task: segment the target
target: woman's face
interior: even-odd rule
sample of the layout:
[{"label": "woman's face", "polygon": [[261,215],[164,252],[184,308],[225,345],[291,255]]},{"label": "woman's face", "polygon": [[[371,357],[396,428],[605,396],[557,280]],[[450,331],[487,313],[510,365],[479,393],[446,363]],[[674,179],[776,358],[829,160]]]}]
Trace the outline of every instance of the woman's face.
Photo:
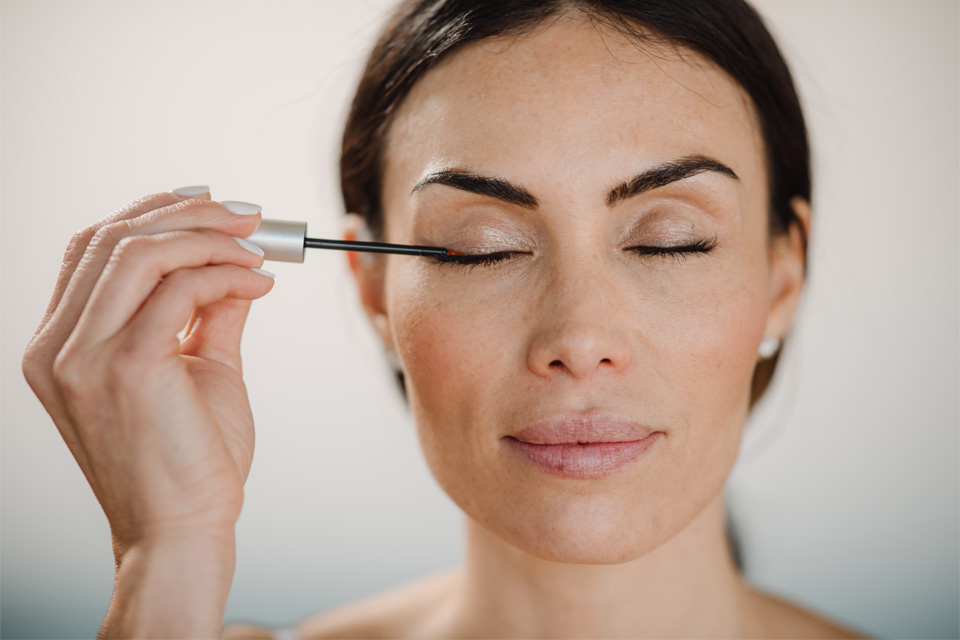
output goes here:
[{"label": "woman's face", "polygon": [[[749,99],[730,78],[696,53],[637,45],[584,19],[566,17],[525,36],[473,43],[440,63],[417,83],[398,111],[388,133],[383,190],[387,242],[443,246],[469,255],[508,252],[502,261],[465,265],[391,255],[360,279],[368,300],[382,277],[382,296],[373,307],[385,336],[399,354],[424,454],[437,480],[469,516],[506,541],[543,559],[610,564],[642,556],[683,529],[720,490],[737,455],[758,347],[765,333],[781,336],[790,321],[772,302],[778,281],[771,260],[763,147]],[[539,466],[529,463],[512,436],[542,420],[574,430],[620,423],[620,430],[654,433],[641,456],[613,471],[607,453],[583,455],[574,443]],[[588,463],[591,455],[602,457],[600,467]]]}]

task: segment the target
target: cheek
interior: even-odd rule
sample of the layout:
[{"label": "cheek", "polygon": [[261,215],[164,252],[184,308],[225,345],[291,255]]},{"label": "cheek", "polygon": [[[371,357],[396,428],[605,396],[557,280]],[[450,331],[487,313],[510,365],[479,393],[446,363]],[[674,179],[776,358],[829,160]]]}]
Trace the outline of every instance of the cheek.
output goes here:
[{"label": "cheek", "polygon": [[658,318],[654,329],[661,351],[654,357],[660,366],[664,404],[661,418],[674,427],[672,442],[679,478],[701,478],[700,487],[686,487],[689,497],[701,490],[712,490],[722,484],[737,455],[749,406],[751,382],[757,359],[757,348],[766,324],[767,308],[763,281],[754,272],[751,277],[742,273],[732,277],[715,279],[710,286],[698,291],[681,310],[676,308]]},{"label": "cheek", "polygon": [[454,462],[463,463],[489,446],[490,428],[496,429],[498,422],[495,414],[504,381],[516,372],[519,333],[509,327],[518,320],[510,315],[518,311],[504,304],[505,297],[482,295],[466,288],[463,275],[437,275],[434,265],[400,264],[393,274],[388,274],[388,311],[397,349],[403,363],[410,406],[420,433],[421,443],[428,459],[446,466]]},{"label": "cheek", "polygon": [[[745,399],[748,385],[756,360],[756,347],[760,340],[766,323],[766,309],[763,289],[759,282],[752,287],[740,279],[717,284],[709,291],[703,291],[680,310],[674,308],[660,317],[655,330],[665,351],[663,360],[670,370],[668,374],[689,399],[700,398],[698,402],[688,406],[701,406],[717,409],[716,403],[706,399],[720,400],[726,398],[736,403]],[[730,393],[739,388],[745,393]]]},{"label": "cheek", "polygon": [[[410,379],[413,392],[447,396],[457,387],[484,386],[491,378],[489,372],[498,368],[494,359],[503,351],[491,347],[499,342],[499,337],[507,333],[503,316],[496,307],[469,304],[461,290],[425,285],[417,289],[404,291],[394,290],[396,302],[390,306],[391,324],[405,369]],[[433,389],[443,389],[439,394]]]}]

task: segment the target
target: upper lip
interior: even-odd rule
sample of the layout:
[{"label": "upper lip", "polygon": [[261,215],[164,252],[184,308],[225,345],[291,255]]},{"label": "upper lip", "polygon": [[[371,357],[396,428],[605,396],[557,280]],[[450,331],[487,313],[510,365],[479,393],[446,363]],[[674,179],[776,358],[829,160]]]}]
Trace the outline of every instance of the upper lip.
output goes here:
[{"label": "upper lip", "polygon": [[571,414],[558,416],[534,423],[511,435],[515,439],[532,444],[579,444],[609,442],[625,442],[641,440],[657,431],[633,421],[609,413],[597,412],[584,415]]}]

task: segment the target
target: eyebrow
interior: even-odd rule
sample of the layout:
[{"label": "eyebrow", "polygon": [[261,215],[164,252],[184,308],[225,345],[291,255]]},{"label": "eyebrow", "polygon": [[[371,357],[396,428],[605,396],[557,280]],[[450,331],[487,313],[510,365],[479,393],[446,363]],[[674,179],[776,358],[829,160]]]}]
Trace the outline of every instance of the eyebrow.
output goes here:
[{"label": "eyebrow", "polygon": [[[691,155],[654,166],[613,188],[607,195],[606,204],[611,207],[640,194],[706,172],[716,172],[740,181],[739,176],[728,166],[714,159],[701,155]],[[470,171],[458,168],[451,168],[431,173],[419,181],[412,190],[411,194],[430,184],[441,184],[465,191],[493,198],[529,209],[536,209],[539,205],[539,200],[524,187],[499,178],[480,175]]]},{"label": "eyebrow", "polygon": [[714,159],[700,155],[691,155],[655,166],[639,174],[611,190],[606,199],[607,206],[611,207],[640,194],[706,172],[716,172],[731,177],[739,182],[739,176],[728,166]]},{"label": "eyebrow", "polygon": [[539,200],[523,187],[502,179],[484,176],[463,169],[453,168],[429,174],[418,182],[410,193],[412,193],[429,184],[442,184],[465,191],[494,198],[529,209],[536,209],[539,205]]}]

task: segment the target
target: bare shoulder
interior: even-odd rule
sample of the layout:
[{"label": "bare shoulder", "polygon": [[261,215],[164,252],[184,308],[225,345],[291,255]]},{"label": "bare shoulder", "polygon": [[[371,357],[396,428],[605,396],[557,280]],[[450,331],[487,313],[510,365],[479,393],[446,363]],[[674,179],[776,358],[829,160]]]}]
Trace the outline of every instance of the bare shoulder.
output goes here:
[{"label": "bare shoulder", "polygon": [[815,613],[770,594],[753,589],[748,589],[748,595],[756,615],[757,625],[750,637],[775,638],[842,639],[863,639],[869,637],[860,633],[832,622]]},{"label": "bare shoulder", "polygon": [[[423,638],[436,635],[431,631],[441,624],[448,610],[447,603],[460,574],[460,569],[451,569],[429,575],[385,592],[344,605],[309,618],[296,625],[296,640],[330,638]],[[235,640],[272,640],[274,636],[268,628],[252,625],[235,623],[224,627],[221,638]]]}]

